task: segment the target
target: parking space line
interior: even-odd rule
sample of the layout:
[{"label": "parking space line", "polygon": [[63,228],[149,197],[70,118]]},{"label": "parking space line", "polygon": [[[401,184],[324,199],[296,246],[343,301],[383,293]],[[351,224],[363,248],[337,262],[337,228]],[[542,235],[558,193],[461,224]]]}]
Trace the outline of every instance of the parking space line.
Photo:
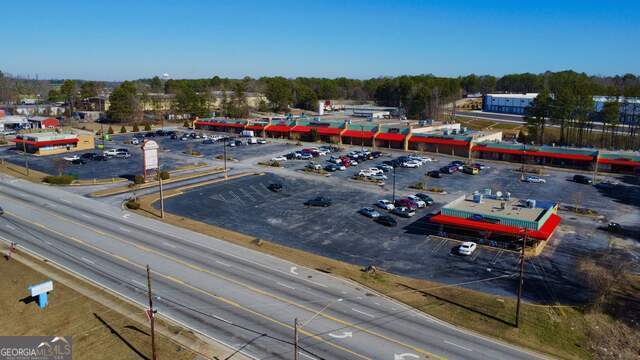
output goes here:
[{"label": "parking space line", "polygon": [[478,250],[472,255],[471,260],[472,262],[476,262],[474,261],[479,257],[480,251],[481,250]]},{"label": "parking space line", "polygon": [[243,205],[246,205],[245,201],[243,201],[232,189],[231,191],[227,192],[239,202]]},{"label": "parking space line", "polygon": [[249,193],[246,189],[242,188],[240,188],[239,191],[246,197],[251,201],[253,202],[257,202],[257,199]]},{"label": "parking space line", "polygon": [[447,241],[444,239],[442,239],[432,250],[431,252],[434,254],[440,250],[446,243]]},{"label": "parking space line", "polygon": [[504,250],[505,249],[500,249],[494,257],[491,262],[491,264],[496,264],[496,261],[497,263],[499,257],[503,254]]}]

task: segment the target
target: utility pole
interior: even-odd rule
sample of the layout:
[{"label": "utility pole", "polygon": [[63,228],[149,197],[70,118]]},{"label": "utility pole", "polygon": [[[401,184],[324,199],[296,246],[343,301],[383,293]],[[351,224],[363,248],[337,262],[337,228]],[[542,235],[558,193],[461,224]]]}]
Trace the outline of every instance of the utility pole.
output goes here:
[{"label": "utility pole", "polygon": [[360,125],[361,131],[361,151],[365,152],[364,151],[364,126],[362,125]]},{"label": "utility pole", "polygon": [[520,270],[517,300],[516,312],[516,316],[515,323],[517,329],[519,326],[520,311],[521,299],[523,288],[525,257],[525,249],[527,240],[528,230],[527,228],[524,228],[523,241],[521,254],[520,259]]},{"label": "utility pole", "polygon": [[26,139],[24,139],[24,134],[22,139],[23,141],[23,152],[25,157],[25,161],[26,175],[29,176],[29,167],[28,158],[26,150]]},{"label": "utility pole", "polygon": [[298,332],[298,321],[296,317],[294,320],[294,360],[298,360],[299,358],[299,353],[298,349],[299,347],[298,343],[299,339]]},{"label": "utility pole", "polygon": [[146,266],[147,276],[148,293],[149,305],[148,314],[150,321],[151,336],[152,356],[152,360],[156,360],[155,336],[154,321],[154,313],[152,300],[151,283],[150,269],[149,265]]}]

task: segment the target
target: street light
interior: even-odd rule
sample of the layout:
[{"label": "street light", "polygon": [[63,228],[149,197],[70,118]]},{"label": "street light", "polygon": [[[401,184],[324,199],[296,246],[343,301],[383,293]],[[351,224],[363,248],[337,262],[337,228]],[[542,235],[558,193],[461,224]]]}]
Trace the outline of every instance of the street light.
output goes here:
[{"label": "street light", "polygon": [[361,151],[365,152],[364,151],[364,126],[362,125],[360,125],[361,131]]}]

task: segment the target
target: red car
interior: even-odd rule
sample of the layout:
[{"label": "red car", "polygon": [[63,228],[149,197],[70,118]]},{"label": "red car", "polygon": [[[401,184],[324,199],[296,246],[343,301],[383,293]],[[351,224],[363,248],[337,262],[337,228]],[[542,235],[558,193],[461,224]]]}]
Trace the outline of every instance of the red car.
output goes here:
[{"label": "red car", "polygon": [[404,207],[408,208],[412,210],[416,210],[418,208],[418,204],[412,200],[407,198],[402,198],[404,199],[399,199],[395,201],[394,205],[396,206],[394,207]]},{"label": "red car", "polygon": [[342,161],[342,165],[346,166],[344,167],[349,167],[351,165],[350,161],[351,161],[349,157],[343,156],[344,157],[340,157],[341,161]]}]

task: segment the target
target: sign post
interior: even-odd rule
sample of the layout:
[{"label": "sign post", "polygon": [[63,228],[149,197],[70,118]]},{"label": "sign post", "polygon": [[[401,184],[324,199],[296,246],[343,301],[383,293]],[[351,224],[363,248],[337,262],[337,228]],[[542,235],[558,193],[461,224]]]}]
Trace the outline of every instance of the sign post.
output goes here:
[{"label": "sign post", "polygon": [[48,302],[48,292],[53,291],[53,282],[50,280],[45,282],[28,287],[29,292],[30,290],[31,297],[37,298],[37,301],[40,308],[43,309],[45,308]]}]

